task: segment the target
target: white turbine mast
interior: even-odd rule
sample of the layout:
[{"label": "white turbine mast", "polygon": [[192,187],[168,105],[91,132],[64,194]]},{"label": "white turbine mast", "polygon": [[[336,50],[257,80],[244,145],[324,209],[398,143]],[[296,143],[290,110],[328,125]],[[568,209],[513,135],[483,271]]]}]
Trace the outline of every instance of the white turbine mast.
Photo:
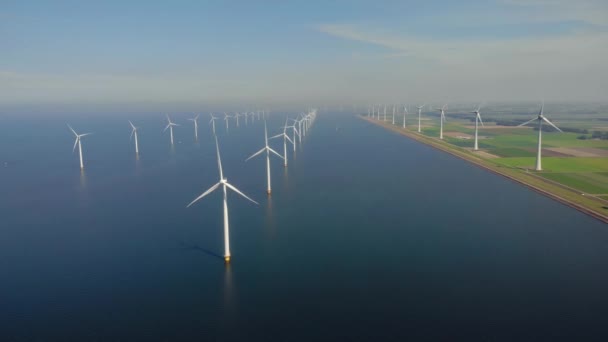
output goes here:
[{"label": "white turbine mast", "polygon": [[137,131],[138,127],[134,126],[132,122],[129,119],[129,123],[132,129],[130,139],[133,139],[134,137],[135,147],[135,152],[137,156],[139,153],[138,142],[138,138]]},{"label": "white turbine mast", "polygon": [[444,104],[441,108],[436,109],[440,111],[440,139],[444,140],[443,139],[443,127],[444,121],[446,121],[445,115],[445,111],[447,107],[447,104]]},{"label": "white turbine mast", "polygon": [[264,152],[265,150],[266,154],[266,158],[267,178],[267,194],[270,195],[271,193],[271,182],[270,163],[269,159],[270,160],[269,156],[271,152],[275,154],[277,156],[282,159],[284,159],[281,155],[269,147],[268,142],[267,132],[266,121],[264,121],[265,145],[262,149],[252,155],[248,158],[245,160],[247,161]]},{"label": "white turbine mast", "polygon": [[542,171],[541,155],[542,145],[542,127],[543,121],[545,122],[560,132],[564,132],[552,123],[543,115],[544,107],[544,100],[541,107],[537,117],[519,125],[518,127],[524,126],[536,120],[538,121],[538,137],[537,154],[535,170],[538,171]]},{"label": "white turbine mast", "polygon": [[287,141],[288,141],[294,145],[294,149],[295,149],[295,145],[294,141],[291,140],[287,134],[287,130],[288,126],[287,125],[288,119],[287,117],[285,121],[285,125],[283,128],[283,133],[274,136],[269,139],[272,139],[282,137],[283,137],[284,143],[284,153],[283,157],[284,161],[284,166],[286,167],[288,166],[287,147]]},{"label": "white turbine mast", "polygon": [[180,126],[177,124],[172,122],[169,116],[170,115],[165,116],[167,117],[168,124],[167,125],[163,131],[164,133],[168,128],[170,131],[170,140],[172,146],[174,144],[173,131],[173,127],[176,126]]},{"label": "white turbine mast", "polygon": [[197,114],[196,117],[192,118],[187,119],[194,122],[194,131],[195,141],[198,141],[198,119],[200,114]]},{"label": "white turbine mast", "polygon": [[421,114],[422,108],[426,105],[424,104],[420,106],[415,107],[418,109],[418,133],[422,132],[421,131]]},{"label": "white turbine mast", "polygon": [[215,135],[218,166],[220,181],[192,201],[192,202],[186,206],[189,207],[196,202],[211,193],[219,187],[221,186],[223,191],[223,207],[224,229],[224,259],[226,263],[229,263],[231,258],[229,235],[229,220],[227,200],[227,188],[235,192],[241,196],[257,205],[257,202],[247,196],[235,187],[228,183],[226,178],[224,178],[222,168],[217,136]]},{"label": "white turbine mast", "polygon": [[81,142],[81,138],[88,135],[90,135],[93,133],[77,134],[75,131],[69,124],[67,124],[68,128],[72,131],[75,136],[75,142],[73,148],[73,152],[75,151],[77,144],[78,146],[79,151],[80,169],[82,170],[84,169],[83,158],[82,147]]},{"label": "white turbine mast", "polygon": [[481,105],[479,105],[477,109],[471,112],[471,113],[476,114],[475,121],[475,127],[474,146],[474,151],[477,151],[478,149],[478,126],[480,122],[483,127],[484,125],[480,115],[480,111]]}]

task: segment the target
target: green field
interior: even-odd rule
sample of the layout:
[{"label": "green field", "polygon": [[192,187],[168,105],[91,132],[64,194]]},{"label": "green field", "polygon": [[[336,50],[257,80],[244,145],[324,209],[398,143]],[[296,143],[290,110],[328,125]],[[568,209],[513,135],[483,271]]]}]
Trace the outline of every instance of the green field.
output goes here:
[{"label": "green field", "polygon": [[[538,132],[529,127],[497,126],[492,123],[479,128],[479,149],[491,155],[471,151],[474,145],[474,124],[464,115],[451,118],[444,125],[444,141],[439,140],[439,121],[437,115],[427,117],[419,140],[438,147],[445,147],[466,159],[478,160],[487,165],[493,165],[501,173],[519,179],[525,179],[526,183],[545,189],[550,189],[551,193],[607,215],[608,206],[599,199],[608,200],[608,157],[596,151],[583,149],[579,152],[570,150],[550,151],[546,148],[563,148],[567,149],[590,148],[608,150],[608,140],[590,139],[585,140],[579,139],[580,133],[543,132],[543,154],[542,163],[543,171],[533,171],[535,164]],[[568,128],[599,128],[588,123],[582,116],[577,120],[568,120]],[[409,121],[406,131],[416,133],[417,125]],[[597,157],[580,157],[572,154],[587,153],[595,154]],[[381,123],[401,131],[400,124],[393,126],[388,123]],[[580,193],[595,194],[600,196],[586,198]],[[470,138],[458,138],[459,133]],[[608,129],[608,120],[605,125]]]}]

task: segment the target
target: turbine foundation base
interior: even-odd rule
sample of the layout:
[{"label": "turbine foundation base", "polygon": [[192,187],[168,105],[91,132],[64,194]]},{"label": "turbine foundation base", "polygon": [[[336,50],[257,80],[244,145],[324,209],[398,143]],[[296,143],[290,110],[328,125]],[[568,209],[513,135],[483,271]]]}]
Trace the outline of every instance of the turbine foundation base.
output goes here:
[{"label": "turbine foundation base", "polygon": [[229,264],[230,262],[231,257],[229,256],[225,256],[224,258],[225,264]]}]

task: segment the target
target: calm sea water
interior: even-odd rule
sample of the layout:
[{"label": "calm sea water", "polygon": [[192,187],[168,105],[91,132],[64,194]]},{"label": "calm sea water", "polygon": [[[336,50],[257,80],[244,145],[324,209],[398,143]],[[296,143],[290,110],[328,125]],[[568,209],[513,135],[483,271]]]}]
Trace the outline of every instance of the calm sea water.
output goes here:
[{"label": "calm sea water", "polygon": [[[217,124],[225,174],[231,183],[261,203],[258,207],[231,192],[229,199],[233,264],[225,268],[223,261],[221,195],[219,191],[187,209],[186,204],[218,181],[213,141],[205,119],[201,120],[199,143],[193,142],[193,129],[184,115],[176,115],[176,146],[171,150],[162,115],[130,116],[140,128],[140,159],[135,160],[126,117],[118,115],[89,117],[3,118],[0,126],[0,340],[81,341],[182,340],[302,341],[321,340],[471,340],[504,341],[607,340],[608,332],[608,226],[516,184],[453,157],[345,114],[321,112],[308,137],[286,169],[277,158],[272,159],[273,196],[265,196],[265,159],[243,160],[263,146],[263,122],[226,130]],[[86,170],[81,174],[66,120],[78,131],[96,133],[83,139]],[[268,124],[271,132],[276,135],[285,115],[275,114]],[[272,141],[275,149],[282,152],[282,142]]]}]

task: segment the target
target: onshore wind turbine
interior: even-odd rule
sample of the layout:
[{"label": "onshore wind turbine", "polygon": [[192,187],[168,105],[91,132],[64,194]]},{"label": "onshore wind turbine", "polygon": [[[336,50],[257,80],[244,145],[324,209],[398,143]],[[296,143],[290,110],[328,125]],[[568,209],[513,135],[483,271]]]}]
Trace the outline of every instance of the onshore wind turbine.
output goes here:
[{"label": "onshore wind turbine", "polygon": [[211,193],[219,187],[222,186],[223,194],[223,207],[224,229],[224,259],[226,263],[229,263],[231,258],[229,236],[229,221],[227,201],[227,188],[228,188],[250,201],[258,205],[258,203],[244,194],[235,187],[228,183],[226,178],[224,178],[222,168],[221,161],[217,136],[215,136],[216,144],[217,158],[220,181],[214,185],[209,189],[193,200],[187,207],[189,207],[193,204],[207,195]]},{"label": "onshore wind turbine", "polygon": [[194,132],[195,140],[198,141],[198,121],[197,123],[200,114],[197,114],[195,118],[191,118],[187,120],[193,121],[194,125]]},{"label": "onshore wind turbine", "polygon": [[133,124],[129,119],[130,126],[132,127],[131,138],[131,140],[134,136],[135,142],[135,151],[137,155],[139,153],[138,144],[137,127],[133,125]]},{"label": "onshore wind turbine", "polygon": [[77,134],[75,131],[72,127],[68,124],[69,129],[72,131],[76,138],[75,143],[73,147],[73,152],[75,151],[76,145],[78,145],[80,161],[80,170],[84,169],[83,158],[81,142],[81,138],[88,135],[90,135],[93,133]]},{"label": "onshore wind turbine", "polygon": [[404,108],[403,121],[403,127],[405,130],[406,126],[406,116],[408,113],[407,106],[404,105],[403,110]]},{"label": "onshore wind turbine", "polygon": [[170,137],[171,145],[175,144],[174,143],[173,134],[173,126],[180,126],[177,124],[173,123],[170,119],[168,115],[167,114],[167,118],[168,124],[163,131],[163,132],[167,130],[168,128],[170,131]]},{"label": "onshore wind turbine", "polygon": [[288,127],[287,125],[288,119],[286,118],[285,124],[284,128],[283,133],[276,135],[270,138],[271,139],[282,137],[284,138],[284,157],[283,155],[284,162],[284,166],[287,167],[288,166],[287,149],[287,141],[288,141],[293,144],[295,149],[295,143],[288,136],[286,131]]},{"label": "onshore wind turbine", "polygon": [[537,117],[519,125],[518,127],[524,126],[536,120],[538,121],[538,139],[537,154],[535,170],[538,171],[542,171],[541,159],[542,131],[542,125],[543,121],[547,123],[560,132],[564,132],[552,123],[543,115],[544,107],[544,102],[543,102],[540,110]]},{"label": "onshore wind turbine", "polygon": [[284,159],[282,156],[275,151],[269,147],[268,142],[266,122],[264,122],[265,136],[265,147],[264,147],[260,150],[252,155],[248,158],[245,160],[247,161],[260,154],[265,151],[266,153],[266,157],[267,179],[267,194],[270,195],[271,193],[271,184],[270,163],[269,158],[270,152],[274,153],[277,156],[282,159]]},{"label": "onshore wind turbine", "polygon": [[425,105],[424,104],[420,106],[415,107],[418,109],[418,133],[422,132],[421,131],[421,113],[422,109]]},{"label": "onshore wind turbine", "polygon": [[480,115],[480,106],[478,106],[478,108],[474,111],[473,111],[470,113],[476,114],[475,123],[475,129],[474,146],[474,150],[477,151],[478,149],[478,125],[480,122],[483,127],[484,125]]},{"label": "onshore wind turbine", "polygon": [[443,139],[443,124],[446,119],[445,116],[445,110],[447,106],[448,105],[443,105],[442,108],[436,109],[440,111],[440,139]]}]

